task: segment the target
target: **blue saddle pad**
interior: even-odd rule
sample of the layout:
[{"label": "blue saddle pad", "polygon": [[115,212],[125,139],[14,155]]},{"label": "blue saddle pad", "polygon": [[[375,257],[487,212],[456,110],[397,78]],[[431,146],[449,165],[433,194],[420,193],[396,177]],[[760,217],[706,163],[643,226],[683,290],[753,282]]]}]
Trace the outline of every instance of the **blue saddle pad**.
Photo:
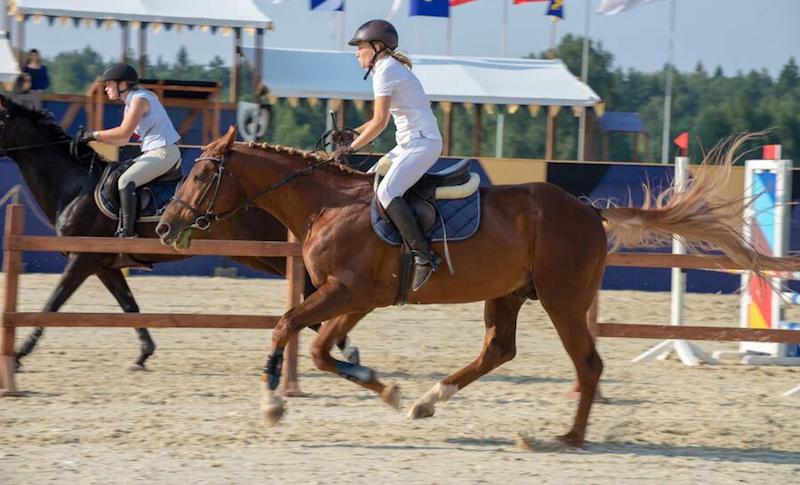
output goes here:
[{"label": "blue saddle pad", "polygon": [[[436,221],[431,229],[424,234],[432,242],[444,241],[446,232],[448,242],[464,240],[474,235],[480,225],[480,190],[467,197],[462,199],[435,200],[437,211]],[[372,226],[377,235],[385,242],[394,245],[402,244],[402,239],[396,227],[382,218],[378,211],[377,198],[373,197],[371,204],[371,218]]]}]

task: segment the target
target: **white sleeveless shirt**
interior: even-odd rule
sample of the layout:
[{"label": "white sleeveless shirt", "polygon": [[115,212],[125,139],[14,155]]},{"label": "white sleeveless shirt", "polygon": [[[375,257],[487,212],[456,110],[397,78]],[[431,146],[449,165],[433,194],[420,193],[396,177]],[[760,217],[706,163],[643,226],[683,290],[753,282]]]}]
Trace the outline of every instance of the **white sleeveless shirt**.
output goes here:
[{"label": "white sleeveless shirt", "polygon": [[401,145],[415,138],[424,138],[441,140],[441,135],[435,118],[424,90],[420,82],[410,69],[392,57],[383,57],[376,62],[373,72],[373,93],[376,98],[382,96],[391,96],[390,111],[396,127],[396,142]]},{"label": "white sleeveless shirt", "polygon": [[142,145],[142,151],[145,152],[168,145],[175,144],[180,140],[180,136],[174,127],[165,109],[159,100],[157,95],[150,91],[145,89],[136,89],[129,92],[125,100],[125,112],[127,113],[133,100],[138,97],[142,97],[148,101],[149,107],[148,111],[144,114],[138,125],[134,131],[140,137]]}]

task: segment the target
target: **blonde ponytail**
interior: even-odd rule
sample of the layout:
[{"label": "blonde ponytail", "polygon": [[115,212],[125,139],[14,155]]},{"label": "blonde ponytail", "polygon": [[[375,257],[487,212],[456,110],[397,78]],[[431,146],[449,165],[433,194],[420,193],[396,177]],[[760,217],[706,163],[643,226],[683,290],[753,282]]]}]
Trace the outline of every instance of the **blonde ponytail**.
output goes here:
[{"label": "blonde ponytail", "polygon": [[411,59],[405,55],[399,52],[395,51],[391,52],[391,56],[399,62],[403,64],[410,69],[414,68],[413,67]]}]

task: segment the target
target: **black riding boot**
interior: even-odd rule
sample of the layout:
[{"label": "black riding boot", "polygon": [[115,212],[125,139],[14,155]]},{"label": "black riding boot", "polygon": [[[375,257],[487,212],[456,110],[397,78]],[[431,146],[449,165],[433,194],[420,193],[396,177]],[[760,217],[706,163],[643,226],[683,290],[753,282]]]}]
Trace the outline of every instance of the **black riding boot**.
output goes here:
[{"label": "black riding boot", "polygon": [[400,197],[395,197],[386,208],[386,212],[399,231],[403,239],[411,250],[415,264],[412,283],[412,291],[416,291],[423,286],[430,276],[438,267],[439,260],[424,237],[415,216],[406,201]]},{"label": "black riding boot", "polygon": [[115,236],[127,238],[135,237],[135,225],[137,217],[138,200],[136,192],[136,188],[135,183],[131,182],[119,191],[120,202],[119,225]]}]

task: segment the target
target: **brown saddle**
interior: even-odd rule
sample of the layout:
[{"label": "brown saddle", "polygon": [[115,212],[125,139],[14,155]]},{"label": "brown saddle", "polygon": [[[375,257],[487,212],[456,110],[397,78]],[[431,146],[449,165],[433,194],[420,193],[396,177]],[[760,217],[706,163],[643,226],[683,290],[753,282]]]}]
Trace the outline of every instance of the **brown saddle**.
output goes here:
[{"label": "brown saddle", "polygon": [[[465,159],[445,169],[437,172],[428,172],[414,185],[405,193],[404,198],[414,212],[423,233],[430,231],[436,223],[437,217],[437,210],[435,201],[436,189],[440,187],[456,186],[466,184],[470,179],[470,169],[471,159]],[[384,220],[392,222],[379,202],[377,206],[380,215]]]}]

